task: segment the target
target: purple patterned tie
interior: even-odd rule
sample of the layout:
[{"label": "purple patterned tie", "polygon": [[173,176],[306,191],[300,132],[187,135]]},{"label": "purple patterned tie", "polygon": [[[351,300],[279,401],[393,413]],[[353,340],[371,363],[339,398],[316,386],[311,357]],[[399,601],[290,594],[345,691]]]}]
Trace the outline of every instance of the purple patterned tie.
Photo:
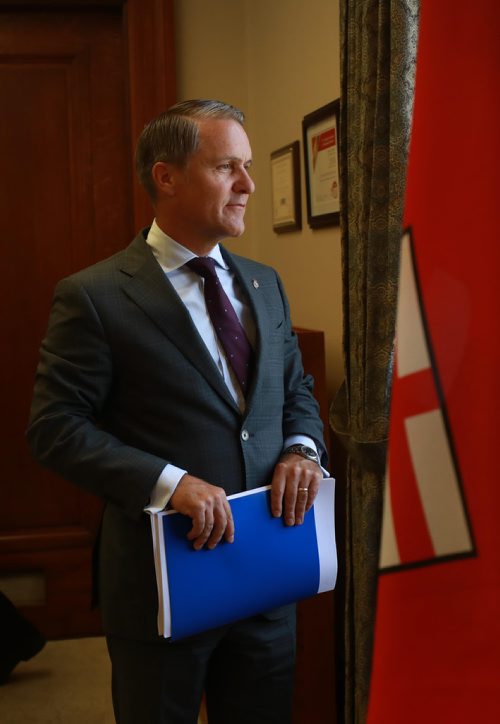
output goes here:
[{"label": "purple patterned tie", "polygon": [[185,264],[204,279],[204,293],[207,309],[219,339],[226,353],[227,359],[234,371],[245,397],[249,387],[253,357],[253,352],[244,330],[220,282],[215,269],[215,261],[210,257],[196,257]]}]

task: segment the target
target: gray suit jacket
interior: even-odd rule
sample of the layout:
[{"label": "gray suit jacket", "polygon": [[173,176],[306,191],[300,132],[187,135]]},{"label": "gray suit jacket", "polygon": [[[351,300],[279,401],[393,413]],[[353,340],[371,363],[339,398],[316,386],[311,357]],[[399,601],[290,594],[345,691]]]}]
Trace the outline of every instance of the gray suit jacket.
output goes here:
[{"label": "gray suit jacket", "polygon": [[285,437],[298,432],[316,439],[326,465],[318,407],[311,394],[312,379],[304,376],[296,336],[292,333],[288,304],[279,278],[273,269],[223,250],[223,255],[244,289],[254,314],[257,330],[256,366],[244,413],[238,409],[182,302],[159,266],[141,232],[127,249],[60,282],[56,287],[48,330],[41,349],[27,440],[38,461],[106,501],[99,550],[100,599],[106,632],[143,639],[156,638],[157,599],[149,519],[143,510],[162,470],[168,461],[232,493],[269,483]]}]

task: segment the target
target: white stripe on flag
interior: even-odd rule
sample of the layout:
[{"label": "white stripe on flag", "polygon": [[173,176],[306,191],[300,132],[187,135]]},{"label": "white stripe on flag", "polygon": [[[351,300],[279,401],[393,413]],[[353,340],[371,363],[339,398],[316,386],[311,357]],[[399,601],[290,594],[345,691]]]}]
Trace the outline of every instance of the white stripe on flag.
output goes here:
[{"label": "white stripe on flag", "polygon": [[430,367],[430,359],[422,321],[419,299],[414,272],[410,246],[410,233],[405,233],[402,239],[400,267],[400,281],[396,327],[397,345],[398,376],[403,377],[423,369]]},{"label": "white stripe on flag", "polygon": [[394,526],[394,521],[392,513],[391,491],[389,473],[387,472],[385,483],[383,519],[380,559],[379,565],[381,569],[399,565],[401,563]]},{"label": "white stripe on flag", "polygon": [[452,459],[442,413],[439,408],[422,414],[406,418],[405,423],[411,457],[430,535],[437,556],[469,552],[473,548],[464,511],[459,485]]}]

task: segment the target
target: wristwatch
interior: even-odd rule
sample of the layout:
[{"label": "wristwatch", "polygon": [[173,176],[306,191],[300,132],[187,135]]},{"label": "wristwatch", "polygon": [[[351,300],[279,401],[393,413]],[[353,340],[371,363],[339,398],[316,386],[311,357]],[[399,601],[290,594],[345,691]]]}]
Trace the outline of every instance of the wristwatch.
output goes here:
[{"label": "wristwatch", "polygon": [[293,453],[299,455],[308,460],[310,460],[320,465],[319,457],[317,453],[314,449],[303,444],[295,444],[290,446],[284,450],[283,454]]}]

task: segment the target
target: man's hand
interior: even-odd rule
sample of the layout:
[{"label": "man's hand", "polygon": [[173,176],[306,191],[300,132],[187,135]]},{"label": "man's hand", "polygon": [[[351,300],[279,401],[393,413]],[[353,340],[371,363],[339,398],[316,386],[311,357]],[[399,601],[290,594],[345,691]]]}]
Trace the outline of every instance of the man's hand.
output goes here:
[{"label": "man's hand", "polygon": [[193,541],[193,547],[199,551],[206,543],[209,549],[214,549],[223,537],[231,544],[234,540],[234,524],[231,509],[224,490],[186,473],[181,479],[175,491],[170,500],[171,507],[178,512],[188,516],[192,519],[193,525],[188,535],[188,539]]},{"label": "man's hand", "polygon": [[318,464],[293,453],[289,453],[283,456],[275,468],[271,485],[271,504],[272,512],[275,517],[280,517],[283,512],[285,524],[290,526],[303,524],[305,513],[312,507],[323,476],[322,470]]}]

